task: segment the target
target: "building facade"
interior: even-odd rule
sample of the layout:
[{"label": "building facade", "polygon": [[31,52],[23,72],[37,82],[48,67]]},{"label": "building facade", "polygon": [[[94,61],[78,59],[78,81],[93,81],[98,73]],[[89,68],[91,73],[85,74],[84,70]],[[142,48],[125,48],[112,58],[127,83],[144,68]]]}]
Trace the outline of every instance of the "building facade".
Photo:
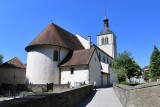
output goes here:
[{"label": "building facade", "polygon": [[16,57],[15,57],[10,60],[6,62],[1,65],[0,66],[0,84],[4,83],[7,84],[24,84],[24,83],[26,79],[26,75],[25,77],[26,73],[26,68],[24,64]]},{"label": "building facade", "polygon": [[97,36],[98,45],[93,44],[91,41],[91,36],[88,36],[88,40],[79,35],[74,35],[55,24],[54,23],[50,23],[32,42],[25,48],[28,53],[27,64],[26,77],[32,85],[33,84],[43,84],[50,83],[61,84],[65,84],[70,83],[71,87],[75,87],[85,83],[86,84],[90,84],[95,81],[96,81],[96,85],[99,87],[105,87],[109,85],[112,85],[113,82],[115,82],[115,78],[112,67],[113,62],[114,58],[116,58],[117,51],[116,42],[116,37],[112,31],[108,29],[108,19],[104,19],[104,28],[101,33]]}]

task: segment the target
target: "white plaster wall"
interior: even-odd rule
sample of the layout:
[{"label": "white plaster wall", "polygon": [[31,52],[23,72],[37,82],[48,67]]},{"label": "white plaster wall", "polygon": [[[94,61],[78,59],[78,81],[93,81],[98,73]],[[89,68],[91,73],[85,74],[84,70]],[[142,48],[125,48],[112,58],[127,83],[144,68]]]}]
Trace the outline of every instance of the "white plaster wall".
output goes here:
[{"label": "white plaster wall", "polygon": [[103,82],[103,87],[107,87],[108,83],[107,85],[108,82],[107,79],[108,81],[107,76],[106,74],[102,74]]},{"label": "white plaster wall", "polygon": [[109,45],[102,45],[98,47],[101,49],[109,55],[114,58],[114,51],[113,50],[114,48],[112,44],[107,44]]},{"label": "white plaster wall", "polygon": [[61,84],[68,84],[68,81],[69,83],[72,79],[73,80],[71,76],[71,73],[70,68],[61,68]]},{"label": "white plaster wall", "polygon": [[60,51],[60,62],[63,61],[63,60],[68,54],[69,53],[69,49],[63,48],[61,48]]},{"label": "white plaster wall", "polygon": [[112,44],[113,42],[113,36],[115,35],[111,34],[106,34],[108,35],[102,35],[98,36],[98,46],[102,45],[101,40],[102,36],[103,38],[108,37],[108,44]]},{"label": "white plaster wall", "polygon": [[68,84],[66,83],[70,82],[72,87],[76,86],[75,85],[75,82],[82,82],[83,84],[84,80],[86,84],[89,84],[89,72],[88,67],[80,66],[78,67],[72,67],[74,68],[74,72],[72,75],[71,72],[70,68],[61,68],[61,84]]},{"label": "white plaster wall", "polygon": [[[26,79],[25,75],[26,73],[26,69],[18,68],[0,68],[0,77],[1,75],[0,80],[0,84],[2,83],[11,84],[15,84],[13,83],[20,84],[24,84],[25,79]],[[15,83],[14,80],[14,74],[15,76]]]},{"label": "white plaster wall", "polygon": [[[109,65],[108,64],[112,64],[111,65],[113,64],[113,60],[115,59],[113,59],[102,52],[101,50],[97,49],[98,55],[100,52],[101,56],[101,61],[103,61],[103,56],[107,57],[109,61],[110,62],[107,64],[107,63],[106,59],[105,62],[105,64],[102,63],[104,63],[104,62],[101,62],[104,69],[105,69],[105,65],[106,64]],[[108,66],[108,70],[109,70],[108,73],[110,73],[110,85],[114,84],[112,83],[116,81],[115,76],[115,75],[112,68],[111,67],[111,66]],[[107,72],[107,70],[103,70],[106,72]]]},{"label": "white plaster wall", "polygon": [[81,36],[77,34],[76,35],[77,37],[81,43],[84,47],[86,49],[90,48],[89,47],[89,45],[88,40],[87,40]]},{"label": "white plaster wall", "polygon": [[[101,61],[99,61],[107,64],[109,64],[110,64],[111,61],[113,64],[113,58],[112,58],[103,52],[99,49],[97,49],[98,56],[100,52],[101,56]],[[105,62],[103,62],[103,56],[105,56]],[[108,59],[108,63],[107,62],[107,58]]]},{"label": "white plaster wall", "polygon": [[113,85],[114,82],[116,82],[116,78],[114,73],[113,68],[110,68],[110,85]]},{"label": "white plaster wall", "polygon": [[90,69],[89,67],[90,75],[90,83],[94,82],[95,81],[96,81],[96,85],[97,87],[101,87],[102,83],[100,82],[102,81],[101,76],[101,66],[99,61],[98,58],[96,51],[94,51],[93,55],[90,61],[89,65]]},{"label": "white plaster wall", "polygon": [[[108,34],[106,35],[102,35],[97,37],[98,41],[98,47],[104,51],[112,57],[115,58],[117,55],[117,50],[116,43],[113,43],[117,41],[113,39],[116,39],[113,34]],[[109,43],[107,44],[102,45],[101,40],[102,38],[106,38],[107,36],[108,38]]]},{"label": "white plaster wall", "polygon": [[[30,83],[35,84],[44,84],[54,82],[56,84],[60,83],[59,82],[59,75],[60,77],[59,68],[56,66],[58,65],[58,61],[53,61],[53,54],[55,49],[56,51],[57,49],[58,53],[60,48],[55,46],[40,46],[35,48],[34,48],[28,52],[27,65],[26,76],[29,80]],[[61,54],[60,58],[64,58],[67,54],[67,53],[64,48]],[[62,48],[61,49],[62,51]]]}]

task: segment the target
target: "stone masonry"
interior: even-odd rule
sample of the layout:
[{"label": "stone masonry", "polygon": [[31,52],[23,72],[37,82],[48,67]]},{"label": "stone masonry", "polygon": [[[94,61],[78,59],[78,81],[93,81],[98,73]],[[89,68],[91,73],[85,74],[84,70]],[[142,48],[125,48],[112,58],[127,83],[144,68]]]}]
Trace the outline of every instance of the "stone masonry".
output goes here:
[{"label": "stone masonry", "polygon": [[153,83],[149,83],[141,85],[136,86],[132,87],[134,86],[129,86],[117,84],[115,83],[113,86],[115,92],[118,97],[123,105],[126,107],[160,107],[160,82],[151,82]]},{"label": "stone masonry", "polygon": [[0,102],[0,107],[74,107],[78,104],[84,99],[91,93],[93,89],[93,85],[86,85],[84,86],[80,86],[82,87],[72,89],[68,89],[68,90],[55,93],[42,94],[38,95],[29,96],[21,98],[17,98],[12,100],[8,100],[6,101]]}]

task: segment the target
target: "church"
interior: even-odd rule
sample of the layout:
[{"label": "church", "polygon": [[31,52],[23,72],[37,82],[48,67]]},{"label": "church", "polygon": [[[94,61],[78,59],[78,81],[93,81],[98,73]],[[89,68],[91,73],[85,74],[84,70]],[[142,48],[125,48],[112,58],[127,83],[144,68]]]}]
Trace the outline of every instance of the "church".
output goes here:
[{"label": "church", "polygon": [[87,39],[83,38],[82,36],[77,34],[75,35],[57,25],[52,22],[24,49],[28,52],[27,60],[26,77],[29,83],[34,84],[45,84],[49,83],[60,84],[65,84],[70,83],[72,87],[76,87],[83,83],[88,84],[92,84],[95,80],[96,82],[97,87],[106,87],[111,85],[116,81],[112,66],[114,58],[116,58],[117,54],[116,37],[114,33],[109,29],[109,21],[106,17],[103,21],[104,21],[104,27],[102,31],[97,36],[97,45],[93,44],[91,40],[91,36],[89,35]]}]

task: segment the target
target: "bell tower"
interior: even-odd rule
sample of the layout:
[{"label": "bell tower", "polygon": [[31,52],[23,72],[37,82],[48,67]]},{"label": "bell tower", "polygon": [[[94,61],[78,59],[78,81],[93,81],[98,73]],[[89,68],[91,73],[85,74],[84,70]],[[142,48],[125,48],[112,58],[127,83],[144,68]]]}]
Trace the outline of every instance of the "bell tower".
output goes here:
[{"label": "bell tower", "polygon": [[109,55],[114,58],[118,57],[117,56],[117,50],[116,41],[116,37],[114,33],[109,29],[109,22],[108,24],[109,20],[105,17],[104,21],[103,19],[104,23],[104,29],[99,33],[101,34],[97,35],[97,43],[98,47],[108,54]]}]

